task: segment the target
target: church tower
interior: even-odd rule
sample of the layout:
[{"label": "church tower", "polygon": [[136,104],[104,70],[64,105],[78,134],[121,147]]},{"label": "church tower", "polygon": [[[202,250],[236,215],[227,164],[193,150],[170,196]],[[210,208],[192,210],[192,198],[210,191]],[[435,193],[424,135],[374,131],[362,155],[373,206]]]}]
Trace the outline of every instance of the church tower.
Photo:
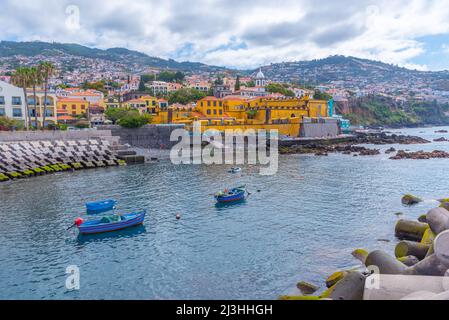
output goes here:
[{"label": "church tower", "polygon": [[261,69],[260,67],[259,72],[258,72],[255,78],[255,85],[258,87],[265,87],[266,83],[265,77]]}]

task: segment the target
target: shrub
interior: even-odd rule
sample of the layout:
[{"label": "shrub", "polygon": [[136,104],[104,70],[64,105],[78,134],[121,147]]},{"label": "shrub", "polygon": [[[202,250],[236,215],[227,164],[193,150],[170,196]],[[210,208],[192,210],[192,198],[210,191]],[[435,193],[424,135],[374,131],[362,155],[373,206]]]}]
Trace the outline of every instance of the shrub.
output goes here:
[{"label": "shrub", "polygon": [[6,131],[16,129],[16,130],[20,130],[24,128],[24,126],[23,121],[12,119],[8,117],[4,116],[0,116],[0,130]]}]

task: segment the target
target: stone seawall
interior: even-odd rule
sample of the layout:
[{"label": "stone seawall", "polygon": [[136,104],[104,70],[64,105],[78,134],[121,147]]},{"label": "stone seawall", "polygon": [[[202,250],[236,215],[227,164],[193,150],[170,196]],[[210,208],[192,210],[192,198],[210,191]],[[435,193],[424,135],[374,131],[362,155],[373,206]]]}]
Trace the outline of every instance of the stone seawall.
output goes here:
[{"label": "stone seawall", "polygon": [[170,136],[173,131],[177,129],[183,129],[185,125],[146,125],[137,129],[128,129],[115,125],[104,125],[99,127],[98,125],[99,131],[110,131],[113,136],[120,137],[120,142],[124,144],[128,144],[134,147],[149,149],[169,149],[178,142],[170,142]]},{"label": "stone seawall", "polygon": [[0,143],[5,142],[45,141],[68,140],[82,140],[95,139],[99,138],[107,140],[112,143],[113,142],[118,142],[118,138],[112,136],[111,130],[99,130],[92,129],[88,130],[66,131],[0,131]]}]

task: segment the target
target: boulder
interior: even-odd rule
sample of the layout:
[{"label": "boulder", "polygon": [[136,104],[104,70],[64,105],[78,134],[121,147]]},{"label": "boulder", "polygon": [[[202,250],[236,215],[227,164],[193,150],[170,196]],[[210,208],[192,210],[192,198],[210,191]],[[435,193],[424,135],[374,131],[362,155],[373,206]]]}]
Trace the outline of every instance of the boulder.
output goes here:
[{"label": "boulder", "polygon": [[310,283],[303,281],[297,283],[297,287],[301,292],[304,295],[310,295],[316,292],[319,288],[319,287]]},{"label": "boulder", "polygon": [[413,205],[422,202],[422,199],[418,197],[414,196],[410,194],[407,194],[403,196],[401,200],[402,204],[407,205]]}]

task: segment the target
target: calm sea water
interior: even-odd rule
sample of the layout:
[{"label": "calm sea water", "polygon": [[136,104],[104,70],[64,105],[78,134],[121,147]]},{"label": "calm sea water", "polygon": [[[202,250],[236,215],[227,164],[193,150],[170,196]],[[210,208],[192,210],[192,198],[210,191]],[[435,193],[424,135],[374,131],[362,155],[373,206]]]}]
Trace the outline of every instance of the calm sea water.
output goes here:
[{"label": "calm sea water", "polygon": [[[227,167],[194,165],[175,166],[168,162],[49,175],[0,185],[0,299],[275,299],[281,294],[296,293],[295,285],[300,279],[322,285],[325,277],[335,270],[358,265],[349,253],[356,248],[393,250],[396,241],[394,237],[395,212],[404,212],[403,217],[413,219],[436,205],[435,199],[449,196],[449,159],[392,161],[385,154],[369,157],[355,157],[331,153],[328,158],[305,155],[280,156],[279,173],[273,176],[260,176],[256,167],[245,167],[241,175],[227,174]],[[76,230],[65,231],[75,218],[84,214],[84,202],[115,197],[120,212],[147,209],[148,213],[144,226],[110,234],[78,237]],[[244,183],[253,194],[244,203],[225,207],[216,207],[211,193]],[[80,291],[70,291],[65,288],[66,268],[76,264],[80,270]],[[449,150],[448,141],[426,145],[394,146],[398,148],[414,150]],[[415,207],[402,207],[400,200],[403,193],[413,193],[427,200]],[[418,135],[430,139],[449,135],[433,133],[437,128],[397,130],[403,133]],[[177,213],[181,213],[181,220],[174,219]],[[390,239],[389,243],[378,239]]]}]

